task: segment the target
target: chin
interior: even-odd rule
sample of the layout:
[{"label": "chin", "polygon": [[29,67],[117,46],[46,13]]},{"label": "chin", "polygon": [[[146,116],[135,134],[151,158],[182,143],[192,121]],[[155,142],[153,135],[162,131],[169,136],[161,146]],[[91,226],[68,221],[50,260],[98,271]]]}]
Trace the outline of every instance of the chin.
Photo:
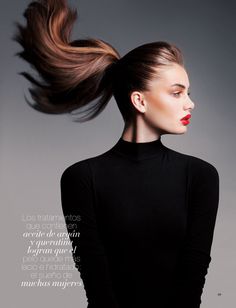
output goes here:
[{"label": "chin", "polygon": [[187,126],[184,126],[179,129],[180,133],[180,134],[184,134],[187,130]]},{"label": "chin", "polygon": [[165,128],[160,129],[159,127],[159,133],[163,135],[168,134],[177,134],[177,135],[186,133],[187,129],[187,126],[180,124],[182,125],[177,125],[175,124],[171,126],[169,124],[169,128],[167,125],[166,128]]},{"label": "chin", "polygon": [[187,131],[187,127],[185,126],[181,126],[183,127],[179,127],[175,129],[172,129],[174,130],[167,132],[170,134],[183,134]]}]

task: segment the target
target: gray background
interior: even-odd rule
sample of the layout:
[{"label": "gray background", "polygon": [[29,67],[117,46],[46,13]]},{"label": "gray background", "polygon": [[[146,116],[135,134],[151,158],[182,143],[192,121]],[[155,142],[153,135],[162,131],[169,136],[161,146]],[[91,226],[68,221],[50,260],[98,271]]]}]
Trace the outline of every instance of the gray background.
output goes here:
[{"label": "gray background", "polygon": [[[235,240],[235,193],[236,188],[235,169],[235,114],[236,109],[235,94],[236,50],[235,23],[236,1],[168,1],[141,1],[75,0],[68,3],[78,8],[79,17],[74,27],[72,39],[87,36],[100,38],[110,43],[120,52],[121,56],[138,45],[152,41],[165,40],[176,44],[182,49],[191,87],[191,95],[195,105],[187,133],[183,135],[166,135],[161,138],[164,144],[178,151],[200,157],[216,166],[220,175],[220,201],[212,249],[212,258],[202,298],[202,308],[234,308],[236,303],[235,286],[236,253]],[[97,155],[107,150],[116,143],[123,130],[123,121],[113,98],[100,116],[93,120],[82,124],[72,122],[68,115],[55,116],[42,114],[32,109],[25,103],[23,94],[27,92],[29,83],[16,73],[23,70],[30,71],[29,65],[12,55],[22,48],[10,39],[13,29],[13,20],[24,21],[22,14],[29,1],[12,1],[1,0],[0,9],[1,31],[0,120],[1,205],[2,209],[1,222],[2,288],[7,291],[2,293],[3,307],[57,307],[74,306],[82,308],[86,307],[85,291],[81,287],[64,290],[49,288],[20,288],[20,282],[23,276],[21,269],[21,258],[25,251],[21,235],[22,229],[21,214],[61,214],[59,178],[64,169],[69,165],[79,160]]]}]

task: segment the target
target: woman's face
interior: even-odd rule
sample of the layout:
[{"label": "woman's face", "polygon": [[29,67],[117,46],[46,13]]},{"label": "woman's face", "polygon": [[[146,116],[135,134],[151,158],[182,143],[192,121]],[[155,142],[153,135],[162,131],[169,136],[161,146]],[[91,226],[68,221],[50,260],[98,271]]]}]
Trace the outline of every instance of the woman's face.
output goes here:
[{"label": "woman's face", "polygon": [[144,115],[144,119],[148,124],[166,134],[182,134],[187,130],[187,126],[190,121],[181,121],[181,119],[187,115],[189,115],[194,107],[194,104],[189,96],[189,81],[188,76],[184,68],[177,64],[174,64],[161,70],[160,78],[152,81],[150,85],[150,91],[142,92],[143,96],[143,102],[145,110]]}]

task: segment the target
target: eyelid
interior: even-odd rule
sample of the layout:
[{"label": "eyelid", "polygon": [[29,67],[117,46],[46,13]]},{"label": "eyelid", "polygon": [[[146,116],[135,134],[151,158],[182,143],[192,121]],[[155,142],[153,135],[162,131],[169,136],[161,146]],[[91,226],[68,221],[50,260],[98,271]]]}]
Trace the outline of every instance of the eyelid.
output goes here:
[{"label": "eyelid", "polygon": [[181,91],[177,91],[179,92],[173,92],[173,95],[177,94],[181,94]]},{"label": "eyelid", "polygon": [[[184,91],[180,91],[176,92],[173,92],[174,96],[176,94],[180,94]],[[190,97],[191,93],[190,92],[187,93]]]}]

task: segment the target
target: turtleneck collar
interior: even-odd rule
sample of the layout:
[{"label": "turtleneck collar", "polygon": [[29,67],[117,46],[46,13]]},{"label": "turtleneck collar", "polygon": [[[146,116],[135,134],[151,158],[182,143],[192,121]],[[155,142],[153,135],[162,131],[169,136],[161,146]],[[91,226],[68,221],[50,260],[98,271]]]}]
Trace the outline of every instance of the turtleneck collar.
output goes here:
[{"label": "turtleneck collar", "polygon": [[163,151],[164,147],[161,140],[161,136],[159,136],[159,138],[153,141],[145,142],[135,142],[127,141],[123,139],[120,137],[117,143],[113,146],[112,150],[115,152],[128,157],[135,160],[140,160],[154,157],[158,155]]}]

